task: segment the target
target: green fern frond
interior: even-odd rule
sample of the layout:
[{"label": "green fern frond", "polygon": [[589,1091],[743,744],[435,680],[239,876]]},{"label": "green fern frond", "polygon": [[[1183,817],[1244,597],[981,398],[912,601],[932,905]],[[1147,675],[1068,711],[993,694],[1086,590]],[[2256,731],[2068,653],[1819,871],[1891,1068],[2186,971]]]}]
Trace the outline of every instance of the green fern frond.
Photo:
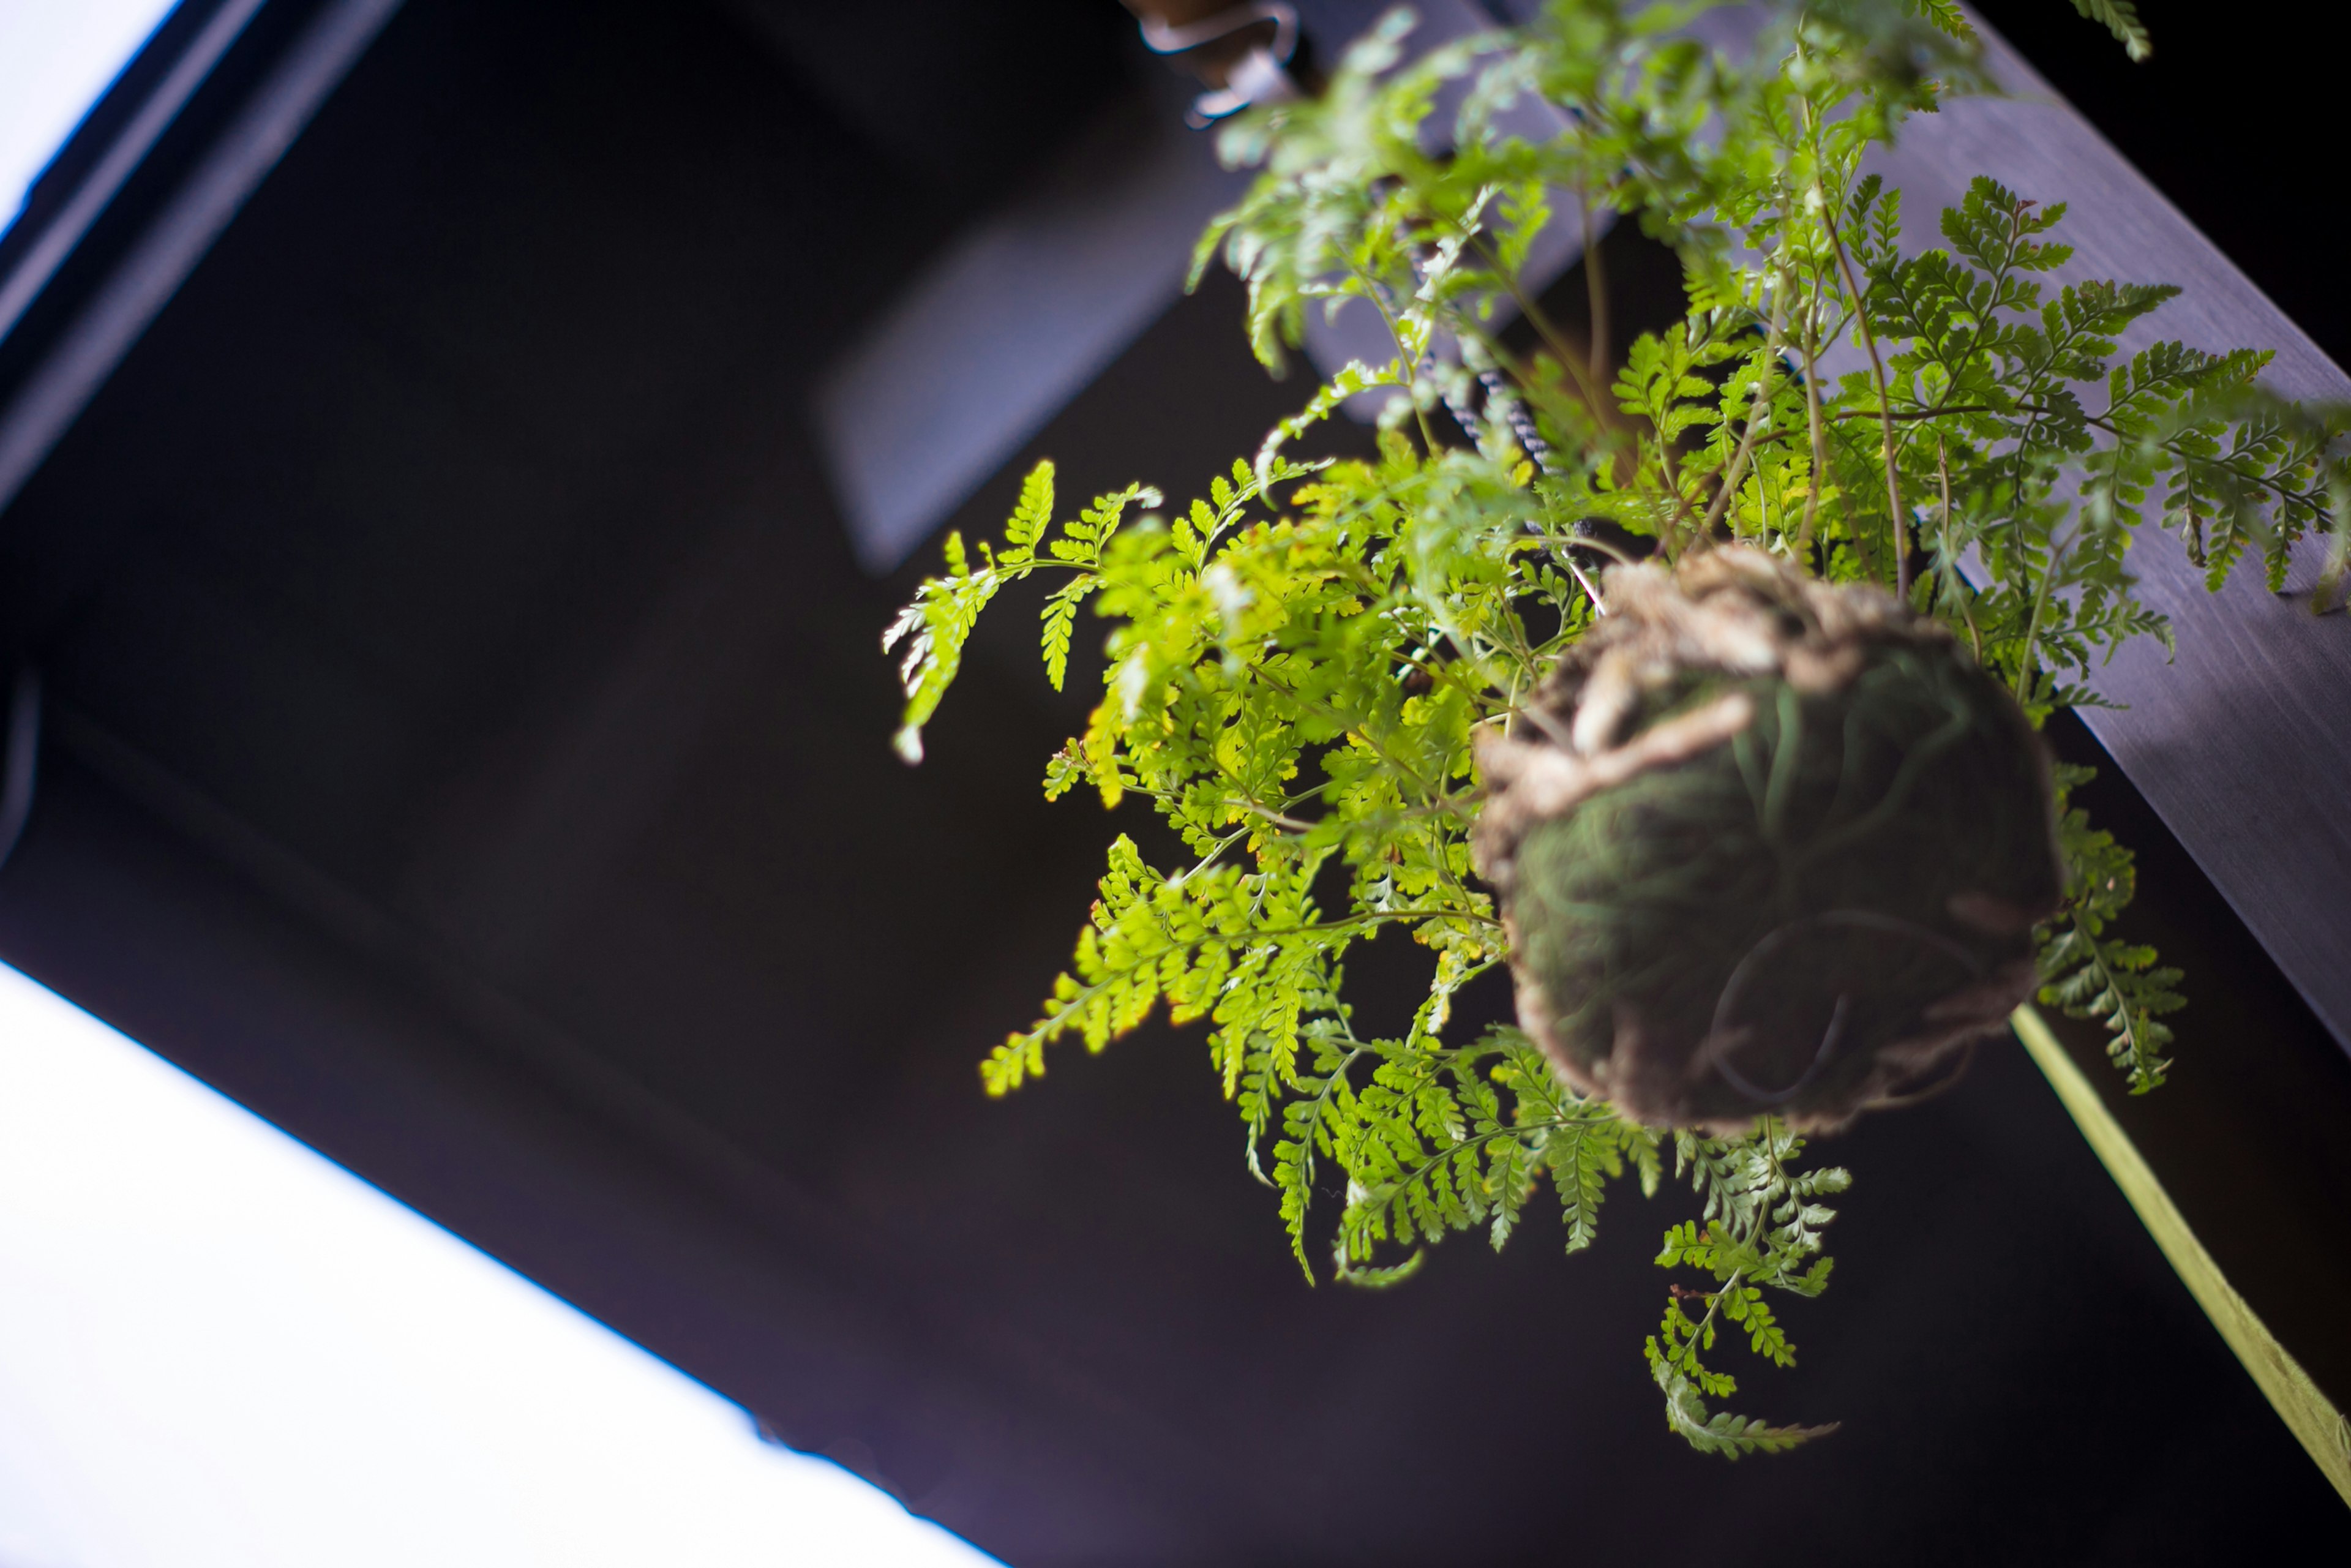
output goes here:
[{"label": "green fern frond", "polygon": [[2138,18],[2133,0],[2071,0],[2079,16],[2105,26],[2116,40],[2124,45],[2128,57],[2136,63],[2151,57],[2152,45],[2147,30]]},{"label": "green fern frond", "polygon": [[1783,1452],[1836,1431],[1839,1424],[1802,1427],[1776,1427],[1726,1412],[1708,1412],[1698,1385],[1652,1355],[1653,1375],[1665,1396],[1668,1427],[1698,1452],[1715,1454],[1734,1460],[1750,1454]]},{"label": "green fern frond", "polygon": [[2171,1062],[2161,1053],[2174,1037],[2161,1019],[2187,1005],[2176,988],[2183,977],[2179,969],[2160,967],[2154,948],[2106,937],[2103,933],[2133,897],[2136,883],[2135,856],[2106,831],[2092,828],[2085,812],[2070,806],[2070,793],[2094,778],[2094,769],[2061,764],[2053,770],[2059,811],[2059,843],[2068,872],[2066,906],[2046,931],[2041,954],[2042,1001],[2077,1018],[2095,1019],[2108,1032],[2108,1055],[2129,1077],[2131,1093],[2144,1093],[2160,1085]]},{"label": "green fern frond", "polygon": [[[1732,537],[1831,580],[1905,588],[2040,718],[2096,698],[2098,670],[2132,642],[2172,637],[2126,568],[2133,539],[2151,526],[2177,533],[2215,585],[2243,570],[2279,585],[2298,540],[2334,541],[2315,609],[2351,574],[2350,413],[2286,404],[2259,385],[2267,357],[2160,341],[2124,352],[2177,292],[2167,286],[2052,277],[2072,258],[2065,206],[1979,178],[1918,247],[1905,239],[1903,198],[1864,164],[1912,116],[1988,84],[1973,29],[1948,0],[1764,0],[1751,48],[1703,48],[1675,31],[1691,8],[1554,0],[1539,19],[1404,57],[1410,16],[1394,12],[1337,61],[1321,95],[1235,117],[1219,145],[1258,178],[1201,240],[1196,268],[1220,256],[1246,287],[1252,347],[1278,365],[1312,311],[1347,305],[1384,322],[1389,345],[1343,370],[1183,507],[1133,486],[1057,524],[1050,465],[1029,475],[998,549],[948,538],[946,563],[886,633],[907,695],[898,747],[912,760],[987,604],[1009,582],[1052,570],[1040,632],[1047,681],[1064,685],[1081,607],[1108,623],[1101,700],[1045,767],[1045,790],[1156,813],[1181,846],[1155,862],[1125,833],[1112,842],[1093,909],[1038,1017],[981,1064],[989,1093],[1019,1088],[1070,1039],[1098,1051],[1155,1015],[1202,1028],[1214,1079],[1238,1113],[1248,1171],[1269,1186],[1301,1271],[1376,1287],[1407,1279],[1444,1238],[1474,1229],[1499,1248],[1555,1201],[1568,1252],[1592,1247],[1610,1182],[1690,1184],[1657,1262],[1673,1273],[1665,1315],[1646,1350],[1675,1432],[1706,1453],[1774,1452],[1824,1434],[1709,1410],[1737,1385],[1705,1361],[1727,1333],[1773,1366],[1797,1359],[1782,1314],[1829,1284],[1825,1236],[1848,1173],[1803,1166],[1803,1142],[1771,1116],[1736,1134],[1639,1127],[1567,1083],[1524,1033],[1459,1027],[1456,1000],[1510,958],[1508,932],[1474,870],[1469,839],[1484,802],[1472,737],[1531,723],[1526,697],[1604,612],[1579,528],[1607,520],[1671,560]],[[1554,193],[1572,191],[1678,248],[1691,308],[1601,365],[1552,331],[1531,355],[1499,322],[1533,292],[1522,273]],[[2042,934],[2043,998],[2100,1022],[2136,1092],[2162,1082],[2180,977],[2114,930],[2136,879],[2130,853],[2063,802],[2065,905]],[[1293,458],[1340,408],[1366,394],[1390,397],[1374,455],[1339,463]],[[1409,966],[1423,989],[1395,1034],[1358,1029],[1348,969]],[[2143,57],[2147,33],[2125,0],[2074,0]],[[1572,110],[1540,141],[1510,106],[1533,95]]]}]

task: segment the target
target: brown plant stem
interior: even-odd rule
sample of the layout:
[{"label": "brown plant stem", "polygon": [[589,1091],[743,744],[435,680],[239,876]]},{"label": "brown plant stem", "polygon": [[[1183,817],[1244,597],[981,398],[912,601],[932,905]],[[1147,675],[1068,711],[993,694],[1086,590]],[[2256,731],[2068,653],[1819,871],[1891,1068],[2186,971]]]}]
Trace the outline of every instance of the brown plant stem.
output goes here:
[{"label": "brown plant stem", "polygon": [[1589,318],[1589,380],[1595,385],[1604,385],[1611,356],[1610,302],[1604,262],[1593,223],[1593,210],[1587,190],[1580,190],[1583,262],[1586,277]]},{"label": "brown plant stem", "polygon": [[1854,306],[1855,321],[1870,360],[1879,404],[1884,464],[1893,540],[1897,596],[1907,601],[1910,589],[1909,542],[1899,486],[1889,388],[1883,360],[1867,319],[1864,298],[1824,193],[1814,187],[1828,214],[1829,232],[1841,276]]},{"label": "brown plant stem", "polygon": [[1726,516],[1759,438],[1771,401],[1771,368],[1776,363],[1784,331],[1785,291],[1775,295],[1770,329],[1762,357],[1762,366],[1743,437],[1719,482],[1717,496],[1703,522],[1701,533],[1708,537]]},{"label": "brown plant stem", "polygon": [[1799,564],[1809,570],[1821,492],[1827,472],[1824,424],[1818,390],[1819,305],[1817,289],[1808,303],[1802,350],[1805,358],[1804,381],[1812,462],[1812,469],[1795,554]]}]

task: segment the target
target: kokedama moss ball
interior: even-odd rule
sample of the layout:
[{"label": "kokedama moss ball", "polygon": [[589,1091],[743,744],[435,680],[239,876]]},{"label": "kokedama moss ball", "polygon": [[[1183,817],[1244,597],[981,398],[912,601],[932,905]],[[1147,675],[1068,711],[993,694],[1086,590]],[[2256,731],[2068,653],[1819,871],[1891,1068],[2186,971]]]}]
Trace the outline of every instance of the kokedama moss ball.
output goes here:
[{"label": "kokedama moss ball", "polygon": [[1652,563],[1612,569],[1604,586],[1609,612],[1561,659],[1508,736],[1482,736],[1477,756],[1489,793],[1474,840],[1479,872],[1498,889],[1510,935],[1520,1023],[1570,1081],[1646,1123],[1729,1130],[1770,1111],[1801,1128],[1826,1129],[1946,1078],[1972,1040],[1998,1030],[2036,984],[2032,928],[2057,906],[2061,890],[2048,766],[2041,744],[2014,702],[1942,629],[1876,588],[1817,583],[1762,552],[1729,546],[1688,558],[1677,571]]}]

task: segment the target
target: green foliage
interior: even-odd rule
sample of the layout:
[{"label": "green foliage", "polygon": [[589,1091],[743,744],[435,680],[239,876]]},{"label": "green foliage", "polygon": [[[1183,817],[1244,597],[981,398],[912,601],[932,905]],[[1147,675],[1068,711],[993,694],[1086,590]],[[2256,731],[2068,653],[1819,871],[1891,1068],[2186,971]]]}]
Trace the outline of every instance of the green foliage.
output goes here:
[{"label": "green foliage", "polygon": [[1130,506],[1157,507],[1164,499],[1157,491],[1140,485],[1102,498],[1048,542],[1055,490],[1052,465],[1046,462],[1027,477],[1000,551],[982,541],[979,567],[973,568],[959,535],[950,534],[945,547],[947,576],[927,580],[883,635],[883,652],[906,644],[899,672],[908,700],[893,746],[908,763],[922,760],[921,731],[959,672],[964,647],[981,612],[1000,589],[1045,567],[1069,568],[1073,574],[1054,591],[1045,612],[1043,647],[1049,678],[1058,691],[1062,685],[1077,606],[1099,586],[1100,553]]},{"label": "green foliage", "polygon": [[2060,816],[2059,832],[2069,876],[2065,905],[2046,930],[2040,963],[2046,981],[2040,998],[2076,1017],[2097,1019],[2109,1032],[2108,1054],[2129,1076],[2131,1093],[2143,1093],[2160,1085],[2170,1061],[2159,1054],[2174,1037],[2160,1018],[2186,1006],[2173,988],[2184,977],[2178,968],[2158,967],[2155,949],[2104,936],[2106,927],[2131,900],[2136,878],[2133,852],[2116,843],[2111,833],[2092,828],[2084,810],[2071,807],[2068,793],[2092,778],[2092,769],[2061,764],[2055,770]]},{"label": "green foliage", "polygon": [[[1224,131],[1224,153],[1263,172],[1201,242],[1247,282],[1251,341],[1278,368],[1310,310],[1361,298],[1389,323],[1394,357],[1344,369],[1187,508],[1135,486],[1058,523],[1050,465],[1030,476],[1000,549],[959,541],[884,640],[906,644],[901,751],[913,759],[980,611],[1007,581],[1056,571],[1040,639],[1049,679],[1061,684],[1081,601],[1110,622],[1102,701],[1046,768],[1045,789],[1147,800],[1183,847],[1165,866],[1120,835],[1089,923],[1037,1019],[983,1064],[990,1093],[1021,1086],[1070,1035],[1097,1051],[1164,1006],[1174,1023],[1205,1021],[1212,1069],[1243,1120],[1249,1167],[1274,1189],[1300,1268],[1372,1286],[1409,1276],[1430,1244],[1475,1228],[1499,1248],[1548,1190],[1572,1252],[1591,1245],[1607,1184],[1630,1171],[1654,1193],[1667,1142],[1702,1210],[1668,1232],[1659,1265],[1680,1273],[1647,1354],[1673,1431],[1706,1452],[1776,1451],[1818,1434],[1708,1409],[1736,1385],[1701,1359],[1728,1331],[1776,1367],[1795,1358],[1771,1299],[1817,1296],[1830,1274],[1821,1240],[1845,1172],[1796,1169],[1802,1143],[1769,1117],[1736,1137],[1643,1128],[1570,1089],[1517,1030],[1453,1030],[1456,995],[1508,960],[1505,931],[1468,854],[1480,800],[1471,737],[1528,722],[1520,702],[1604,606],[1576,551],[1580,522],[1610,518],[1672,559],[1737,538],[1835,580],[1876,580],[1947,622],[2034,716],[2094,701],[2093,674],[2121,644],[2169,631],[2135,595],[2126,551],[2151,526],[2177,532],[2218,582],[2256,556],[2274,586],[2294,538],[2344,517],[2336,416],[2283,405],[2257,386],[2265,355],[2118,344],[2175,291],[2136,281],[2050,284],[2064,214],[1981,179],[1938,222],[1939,247],[1907,245],[1900,196],[1861,165],[1909,116],[1983,84],[1964,16],[1939,0],[1781,0],[1748,53],[1715,51],[1678,30],[1704,5],[1556,0],[1534,25],[1462,39],[1401,64],[1410,17],[1394,14],[1343,56],[1321,99],[1251,112]],[[2159,1082],[2177,974],[2105,933],[2130,894],[2129,854],[2067,810],[2068,904],[2045,934],[2045,996],[2105,1021],[2136,1090]],[[1563,207],[1622,214],[1680,252],[1691,301],[1684,319],[1614,355],[1557,332],[1520,275],[1536,231]],[[1385,388],[1393,399],[1374,461],[1298,462],[1288,449],[1349,397]],[[1362,1025],[1344,984],[1348,962],[1421,966],[1427,987],[1409,1023],[1386,1033]],[[1530,95],[1567,110],[1559,136],[1531,142],[1505,114]],[[1523,312],[1541,345],[1522,353],[1501,327]],[[2126,5],[2085,7],[2137,39]]]},{"label": "green foliage", "polygon": [[2135,62],[2144,61],[2152,56],[2152,41],[2131,0],[2072,0],[2074,8],[2083,17],[2104,26],[2125,47],[2129,58]]},{"label": "green foliage", "polygon": [[[1752,1352],[1776,1366],[1792,1367],[1795,1354],[1763,1293],[1768,1287],[1809,1299],[1825,1289],[1832,1261],[1822,1250],[1821,1232],[1834,1213],[1813,1199],[1841,1192],[1850,1185],[1849,1173],[1834,1167],[1797,1175],[1787,1168],[1802,1143],[1769,1117],[1751,1139],[1727,1145],[1681,1133],[1676,1139],[1676,1176],[1687,1173],[1705,1203],[1700,1220],[1679,1223],[1667,1231],[1658,1266],[1699,1270],[1713,1281],[1713,1289],[1672,1288],[1659,1332],[1645,1344],[1645,1354],[1666,1399],[1669,1426],[1699,1450],[1736,1458],[1750,1452],[1776,1452],[1835,1428],[1775,1427],[1725,1413],[1708,1415],[1703,1400],[1734,1394],[1736,1381],[1704,1365],[1699,1354],[1713,1348],[1720,1322],[1747,1336]],[[1703,1307],[1700,1317],[1688,1316],[1690,1307]]]}]

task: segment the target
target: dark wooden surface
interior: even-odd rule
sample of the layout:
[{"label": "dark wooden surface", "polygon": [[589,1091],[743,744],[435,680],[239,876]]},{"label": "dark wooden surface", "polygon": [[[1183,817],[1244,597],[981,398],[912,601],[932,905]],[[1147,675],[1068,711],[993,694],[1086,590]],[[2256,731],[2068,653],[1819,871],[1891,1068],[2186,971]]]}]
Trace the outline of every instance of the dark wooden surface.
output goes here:
[{"label": "dark wooden surface", "polygon": [[[1409,1289],[1377,1296],[1301,1283],[1193,1034],[1152,1029],[1002,1104],[978,1095],[972,1064],[1062,961],[1111,828],[1087,802],[1040,802],[1037,771],[1087,705],[1042,688],[1026,604],[989,622],[918,771],[889,757],[893,693],[874,635],[911,582],[867,578],[826,495],[806,412],[820,368],[990,193],[971,182],[1051,152],[1058,83],[1121,79],[1084,7],[1039,5],[1033,76],[941,74],[936,95],[990,152],[931,166],[861,114],[878,102],[773,47],[733,8],[621,0],[411,0],[0,518],[0,631],[47,673],[59,722],[26,841],[0,874],[0,955],[747,1407],[789,1442],[836,1455],[1015,1564],[1546,1563],[1724,1549],[1758,1562],[2147,1564],[2351,1547],[2351,1522],[2230,1356],[2019,1051],[1990,1051],[1951,1095],[1837,1142],[1859,1183],[1836,1227],[1837,1287],[1790,1311],[1802,1370],[1750,1381],[1751,1409],[1847,1425],[1811,1452],[1729,1469],[1694,1458],[1665,1431],[1637,1349],[1662,1301],[1652,1249],[1677,1206],[1622,1197],[1592,1254],[1569,1260],[1538,1222],[1500,1259],[1458,1240]],[[1238,290],[1219,280],[1160,319],[955,519],[993,528],[1027,462],[1050,452],[1074,495],[1144,477],[1180,490],[1244,453],[1299,394],[1260,377],[1237,331]],[[2208,960],[2193,1020],[2290,1017],[2300,1007],[2252,950]],[[2202,1140],[2256,1164],[2278,1101],[2320,1098],[2292,1074],[2262,1077],[2241,1121]],[[2305,1315],[2260,1303],[2297,1345],[2330,1332],[2331,1275],[2282,1272]],[[2318,1197],[2244,1239],[2273,1252],[2329,1215],[2324,1149],[2287,1172]],[[874,24],[914,50],[948,0],[925,1]]]},{"label": "dark wooden surface", "polygon": [[[297,30],[273,51],[239,14],[251,7],[224,7],[186,64],[200,83],[233,54],[266,54],[262,75],[209,137],[201,156],[141,224],[136,238],[105,270],[105,276],[0,406],[0,506],[14,497],[285,153],[398,7],[401,0],[321,0],[307,7]],[[28,264],[9,277],[30,282],[41,269]]]},{"label": "dark wooden surface", "polygon": [[[2175,660],[2151,643],[2131,649],[2098,677],[2098,690],[2118,707],[2085,712],[2085,722],[2335,1036],[2351,1050],[2351,615],[2312,616],[2307,601],[2323,551],[2314,540],[2301,546],[2285,595],[2268,594],[2255,567],[2213,596],[2177,540],[2149,529],[2131,554],[2147,600],[2171,618],[2179,639]],[[2213,351],[2249,346],[2275,352],[2267,382],[2290,396],[2339,402],[2351,395],[2351,380],[2110,143],[1995,35],[1991,43],[1996,71],[2012,97],[1958,103],[1916,123],[1883,166],[1904,190],[1909,234],[1920,246],[1939,243],[1934,215],[1960,198],[1972,176],[1987,173],[2032,199],[2066,204],[2069,215],[2056,237],[2077,247],[2055,281],[2091,277],[2178,284],[2185,292],[2126,339],[2126,350],[2168,338]],[[2280,243],[2308,243],[2298,225],[2281,225]]]}]

